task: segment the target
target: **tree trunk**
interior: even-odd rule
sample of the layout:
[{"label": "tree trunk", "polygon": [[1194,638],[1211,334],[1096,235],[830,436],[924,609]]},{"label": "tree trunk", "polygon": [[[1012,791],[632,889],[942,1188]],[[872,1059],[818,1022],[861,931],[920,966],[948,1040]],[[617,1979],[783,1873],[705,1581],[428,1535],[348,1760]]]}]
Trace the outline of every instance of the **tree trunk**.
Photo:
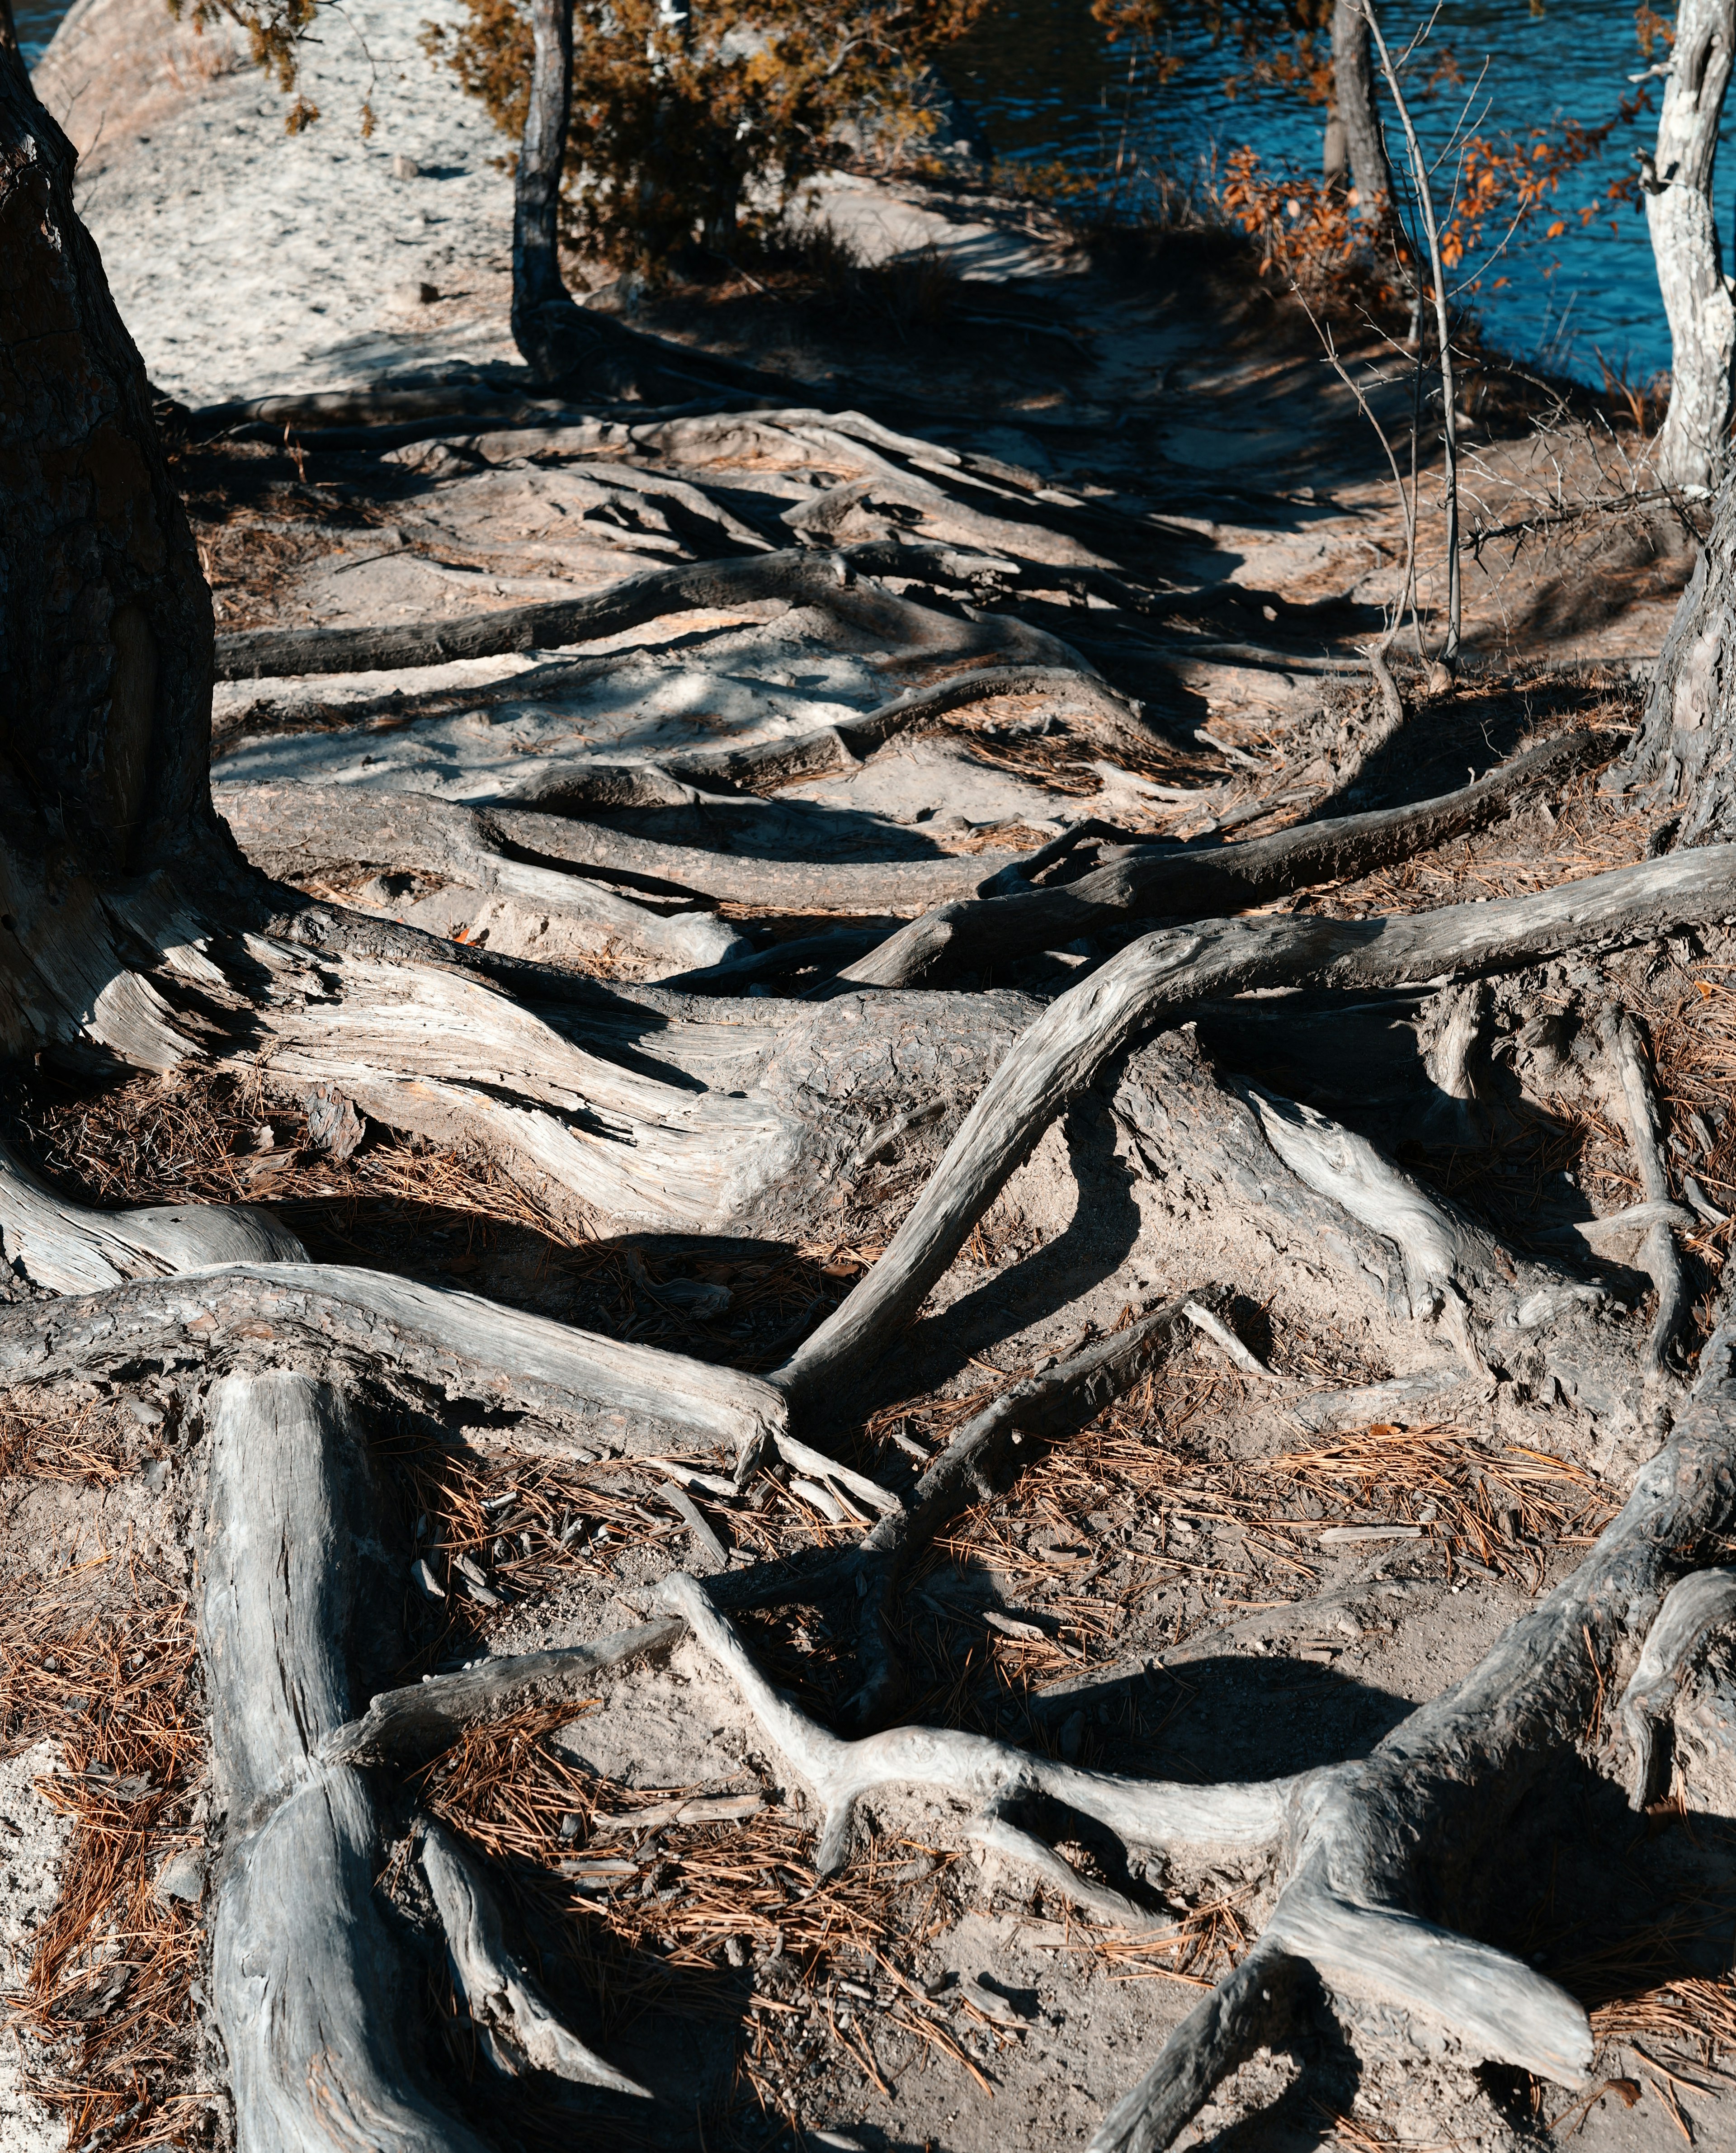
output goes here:
[{"label": "tree trunk", "polygon": [[1640,730],[1620,769],[1604,782],[1611,789],[1652,790],[1683,809],[1673,836],[1677,845],[1723,841],[1736,832],[1736,756],[1733,756],[1733,729],[1736,729],[1736,472],[1730,472],[1720,485],[1710,532],[1702,545],[1694,573],[1679,602],[1656,669]]},{"label": "tree trunk", "polygon": [[735,362],[702,354],[629,328],[608,315],[579,308],[564,285],[559,262],[559,212],[573,95],[573,0],[531,0],[533,64],[515,189],[512,322],[514,339],[537,381],[568,394],[682,402],[705,388],[731,387],[791,400],[792,384]]},{"label": "tree trunk", "polygon": [[1653,456],[1661,478],[1672,486],[1704,490],[1711,486],[1724,452],[1733,410],[1733,359],[1736,359],[1736,311],[1722,257],[1713,191],[1719,125],[1736,46],[1736,0],[1683,0],[1664,91],[1655,160],[1644,170],[1647,216],[1659,282],[1672,335],[1672,392],[1668,412]]},{"label": "tree trunk", "polygon": [[94,247],[73,210],[74,148],[36,98],[8,18],[0,42],[0,465],[6,510],[0,520],[0,822],[5,850],[39,858],[45,845],[99,872],[133,872],[163,863],[216,832],[207,797],[213,616],[192,538],[155,434],[143,363],[114,305]]},{"label": "tree trunk", "polygon": [[1341,130],[1343,147],[1357,205],[1367,214],[1377,214],[1377,206],[1392,201],[1392,181],[1378,115],[1368,19],[1362,0],[1336,0],[1331,23],[1331,46],[1336,115],[1328,129],[1329,165],[1333,123]]}]

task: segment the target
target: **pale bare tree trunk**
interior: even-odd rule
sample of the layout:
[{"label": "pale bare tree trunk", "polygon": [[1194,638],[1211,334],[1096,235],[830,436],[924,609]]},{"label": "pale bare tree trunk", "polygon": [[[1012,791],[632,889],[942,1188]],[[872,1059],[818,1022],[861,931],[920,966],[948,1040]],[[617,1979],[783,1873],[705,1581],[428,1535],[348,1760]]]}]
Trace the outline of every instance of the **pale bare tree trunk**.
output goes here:
[{"label": "pale bare tree trunk", "polygon": [[1672,335],[1672,389],[1667,415],[1654,454],[1660,476],[1671,484],[1704,489],[1711,486],[1731,423],[1736,311],[1723,262],[1712,194],[1719,124],[1736,45],[1736,0],[1683,0],[1663,97],[1655,161],[1646,168],[1647,210],[1658,279]]},{"label": "pale bare tree trunk", "polygon": [[[1332,177],[1333,150],[1337,149],[1340,171],[1347,160],[1352,182],[1359,206],[1369,210],[1392,197],[1392,176],[1378,117],[1368,21],[1358,0],[1336,0],[1331,28],[1336,111],[1327,131],[1328,178]],[[1334,128],[1341,132],[1341,149],[1334,142]]]},{"label": "pale bare tree trunk", "polygon": [[1674,839],[1678,845],[1717,841],[1736,828],[1736,759],[1731,753],[1732,729],[1736,724],[1736,679],[1733,679],[1732,655],[1736,649],[1736,484],[1728,474],[1719,489],[1713,521],[1664,644],[1647,700],[1643,723],[1623,768],[1622,781],[1628,789],[1655,786],[1685,808]]}]

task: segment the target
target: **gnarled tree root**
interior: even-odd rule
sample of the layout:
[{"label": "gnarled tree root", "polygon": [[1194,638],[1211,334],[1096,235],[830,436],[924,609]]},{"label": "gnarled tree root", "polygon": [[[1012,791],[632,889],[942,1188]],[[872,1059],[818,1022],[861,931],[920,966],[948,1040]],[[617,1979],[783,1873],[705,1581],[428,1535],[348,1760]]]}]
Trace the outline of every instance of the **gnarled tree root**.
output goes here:
[{"label": "gnarled tree root", "polygon": [[[763,910],[905,915],[956,897],[980,893],[985,883],[1027,856],[1003,851],[882,861],[776,859],[750,850],[764,812],[755,806],[720,831],[714,815],[705,826],[712,844],[687,846],[651,840],[611,825],[501,804],[477,807],[415,792],[381,793],[354,786],[222,782],[213,786],[216,804],[252,863],[275,878],[299,882],[356,873],[435,874],[486,891],[511,888],[513,868],[522,863],[664,899],[720,898]],[[651,929],[661,950],[673,940],[668,920]],[[573,909],[583,912],[593,900],[572,893]]]},{"label": "gnarled tree root", "polygon": [[1706,1346],[1699,1379],[1664,1448],[1643,1468],[1627,1504],[1576,1572],[1514,1624],[1469,1677],[1412,1714],[1365,1759],[1261,1784],[1189,1788],[1076,1769],[978,1736],[907,1726],[850,1743],[827,1733],[765,1681],[734,1626],[692,1577],[672,1576],[661,1595],[727,1672],[762,1729],[814,1793],[822,1813],[816,1866],[830,1874],[849,1858],[855,1804],[873,1789],[899,1783],[977,1803],[976,1834],[1106,1919],[1145,1927],[1154,1916],[1128,1898],[1084,1881],[1007,1815],[1024,1797],[1040,1796],[1092,1819],[1133,1848],[1243,1848],[1276,1863],[1281,1888],[1256,1946],[1175,2033],[1143,2079],[1108,2116],[1094,2144],[1100,2153],[1151,2153],[1171,2142],[1222,2078],[1252,2050],[1288,2031],[1304,1965],[1349,2006],[1392,2006],[1455,2038],[1473,2058],[1504,2062],[1571,2087],[1589,2071],[1593,2045],[1585,2010],[1574,1997],[1509,1953],[1420,1916],[1415,1906],[1465,1906],[1477,1920],[1506,1822],[1562,1749],[1585,1744],[1607,1670],[1645,1646],[1625,1723],[1655,1721],[1675,1670],[1734,1604],[1728,1571],[1687,1585],[1676,1582],[1736,1517],[1736,1327],[1723,1326]]},{"label": "gnarled tree root", "polygon": [[953,901],[906,925],[839,975],[840,982],[858,985],[941,985],[947,980],[1146,918],[1189,918],[1255,905],[1313,882],[1358,876],[1496,821],[1535,787],[1599,761],[1607,750],[1598,735],[1577,731],[1546,742],[1454,793],[1414,805],[1293,827],[1270,836],[1214,847],[1143,847],[1065,884]]},{"label": "gnarled tree root", "polygon": [[[334,2144],[481,2153],[481,2142],[410,2068],[406,2036],[414,1989],[406,1941],[384,1912],[375,1888],[391,1834],[365,1772],[319,1753],[349,1716],[351,1667],[394,1657],[392,1611],[399,1598],[383,1565],[376,1493],[369,1484],[365,1442],[340,1393],[296,1373],[226,1377],[211,1393],[208,1521],[200,1619],[215,1779],[227,1815],[211,1925],[213,2007],[228,2051],[240,2153],[328,2153]],[[428,1870],[465,1990],[539,2067],[620,2090],[639,2091],[568,2034],[505,1950],[485,1887],[442,1836]]]},{"label": "gnarled tree root", "polygon": [[583,597],[388,627],[253,630],[216,639],[216,678],[244,679],[398,669],[568,646],[618,634],[684,611],[728,608],[770,598],[816,607],[917,657],[939,643],[956,657],[970,644],[1033,664],[1082,663],[1056,639],[1011,617],[986,618],[972,637],[954,619],[886,591],[871,579],[875,568],[915,577],[922,573],[924,549],[870,546],[822,553],[803,548],[645,571]]},{"label": "gnarled tree root", "polygon": [[1667,1356],[1688,1317],[1689,1301],[1687,1282],[1671,1227],[1679,1210],[1672,1194],[1661,1132],[1659,1104],[1637,1028],[1629,1012],[1605,1010],[1602,1026],[1603,1041],[1614,1066],[1630,1143],[1640,1181],[1642,1203],[1652,1213],[1642,1247],[1642,1261],[1657,1290],[1657,1306],[1644,1356],[1647,1374],[1654,1380],[1667,1374]]},{"label": "gnarled tree root", "polygon": [[476,1296],[356,1267],[247,1263],[138,1280],[108,1290],[0,1310],[0,1380],[31,1383],[201,1359],[292,1351],[305,1362],[361,1379],[383,1365],[434,1392],[491,1402],[612,1450],[710,1448],[722,1441],[749,1453],[784,1428],[787,1412],[780,1392],[760,1378],[640,1345],[614,1341]]},{"label": "gnarled tree root", "polygon": [[1516,967],[1566,949],[1655,933],[1666,924],[1718,920],[1736,914],[1736,847],[1722,847],[1645,863],[1520,898],[1364,921],[1213,922],[1144,936],[1058,999],[1024,1033],[983,1091],[888,1250],[842,1306],[806,1341],[774,1377],[797,1406],[863,1365],[910,1316],[954,1258],[972,1226],[1053,1118],[1137,1036],[1180,1024],[1199,1003],[1218,995],[1280,985],[1390,985]]}]

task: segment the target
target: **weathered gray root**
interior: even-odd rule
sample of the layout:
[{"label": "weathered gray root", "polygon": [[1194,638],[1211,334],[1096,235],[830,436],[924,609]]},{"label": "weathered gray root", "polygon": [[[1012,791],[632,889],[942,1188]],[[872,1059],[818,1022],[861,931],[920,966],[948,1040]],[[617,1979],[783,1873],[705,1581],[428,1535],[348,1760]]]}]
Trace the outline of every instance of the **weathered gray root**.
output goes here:
[{"label": "weathered gray root", "polygon": [[775,1375],[797,1408],[879,1353],[915,1312],[976,1221],[1050,1122],[1138,1034],[1177,1025],[1209,996],[1275,985],[1384,985],[1438,980],[1530,964],[1559,950],[1652,934],[1667,927],[1736,916],[1736,847],[1713,847],[1586,878],[1534,896],[1367,921],[1214,922],[1143,937],[1057,1000],[1023,1035],[981,1094],[887,1250],[843,1304]]},{"label": "weathered gray root", "polygon": [[246,1264],[184,1271],[173,1277],[146,1278],[66,1300],[28,1302],[0,1311],[0,1381],[46,1383],[71,1376],[268,1352],[363,1379],[384,1367],[437,1393],[466,1397],[535,1416],[552,1429],[613,1451],[710,1448],[722,1442],[752,1450],[786,1425],[782,1396],[761,1378],[644,1346],[612,1341],[452,1289],[435,1288],[366,1269],[302,1264]]},{"label": "weathered gray root", "polygon": [[1424,1054],[1425,1068],[1438,1093],[1424,1117],[1423,1132],[1425,1140],[1438,1144],[1469,1146],[1478,1139],[1474,1107],[1476,1091],[1469,1065],[1481,1032],[1488,994],[1484,982],[1475,981],[1445,991],[1432,1014],[1438,1027]]},{"label": "weathered gray root", "polygon": [[146,1207],[104,1213],[58,1196],[0,1144],[0,1262],[37,1285],[59,1294],[92,1292],[134,1278],[157,1276],[200,1266],[249,1261],[300,1263],[308,1254],[297,1237],[261,1208],[247,1204]]},{"label": "weathered gray root", "polygon": [[[296,920],[305,939],[217,934],[160,878],[105,893],[75,883],[56,906],[18,897],[15,932],[0,949],[0,1051],[99,1048],[129,1066],[165,1071],[186,1066],[269,1081],[295,1096],[328,1083],[379,1122],[490,1154],[555,1217],[582,1234],[616,1228],[685,1232],[809,1230],[838,1164],[885,1116],[888,1094],[906,1099],[917,1063],[949,1072],[956,1097],[990,1067],[1007,1029],[1007,1005],[954,1007],[929,996],[860,1022],[847,1006],[700,1004],[690,1023],[680,1001],[659,1009],[551,967],[497,959],[498,972],[524,992],[509,997],[412,928],[309,906]],[[913,1145],[938,1150],[938,1132],[926,1129]],[[0,855],[0,903],[11,896]]]},{"label": "weathered gray root", "polygon": [[1535,788],[1601,759],[1607,749],[1599,735],[1581,731],[1548,741],[1455,793],[1409,807],[1296,826],[1268,837],[1214,847],[1140,847],[1062,886],[952,902],[905,926],[839,975],[853,985],[937,985],[962,972],[976,971],[1143,918],[1189,918],[1259,903],[1312,883],[1361,875],[1497,820]]},{"label": "weathered gray root", "polygon": [[[1418,1915],[1416,1900],[1487,1919],[1504,1886],[1491,1872],[1512,1816],[1587,1725],[1610,1667],[1653,1638],[1632,1691],[1636,1713],[1652,1718],[1684,1660],[1735,1602],[1727,1572],[1667,1601],[1672,1584],[1728,1531],[1736,1504],[1736,1329],[1725,1326],[1708,1344],[1696,1387],[1665,1448],[1642,1468],[1629,1500],[1575,1574],[1515,1623],[1468,1679],[1414,1713],[1363,1759],[1257,1786],[1182,1789],[1062,1768],[978,1737],[906,1727],[849,1743],[825,1733],[764,1681],[736,1631],[692,1578],[667,1580],[661,1594],[730,1675],[763,1730],[813,1791],[822,1813],[817,1866],[829,1874],[849,1857],[854,1805],[876,1788],[894,1783],[934,1788],[980,1804],[979,1834],[1056,1886],[1071,1873],[1002,1814],[1021,1794],[1040,1794],[1097,1820],[1133,1845],[1166,1848],[1182,1841],[1275,1852],[1284,1884],[1256,1948],[1171,2038],[1140,2085],[1110,2115],[1095,2142],[1099,2153],[1153,2153],[1170,2143],[1235,2062],[1286,2022],[1285,1978],[1305,1963],[1353,2007],[1370,2003],[1441,2028],[1474,2059],[1504,2062],[1571,2087],[1590,2069],[1593,2046],[1584,2009],[1568,1993],[1507,1952]],[[1074,1893],[1087,1906],[1103,1900],[1098,1886]],[[1117,1901],[1113,1919],[1140,1912]]]},{"label": "weathered gray root", "polygon": [[1689,1313],[1687,1282],[1668,1217],[1676,1210],[1665,1159],[1657,1095],[1637,1026],[1629,1012],[1605,1011],[1602,1036],[1618,1082],[1630,1145],[1640,1180],[1643,1204],[1656,1209],[1653,1221],[1646,1227],[1640,1260],[1655,1286],[1658,1304],[1644,1356],[1647,1374],[1654,1380],[1667,1373],[1667,1356]]},{"label": "weathered gray root", "polygon": [[466,1728],[538,1703],[563,1702],[583,1696],[598,1672],[639,1657],[654,1657],[668,1650],[683,1633],[684,1625],[674,1620],[639,1626],[591,1643],[481,1659],[471,1667],[376,1694],[360,1718],[347,1723],[325,1737],[318,1752],[323,1761],[354,1763],[415,1759],[435,1753],[456,1742]]},{"label": "weathered gray root", "polygon": [[1142,732],[1142,707],[1078,666],[1041,665],[980,667],[927,687],[915,689],[856,717],[792,738],[665,755],[649,763],[613,765],[539,758],[532,771],[501,802],[561,812],[574,807],[619,808],[679,805],[691,787],[711,794],[739,789],[759,793],[797,780],[850,769],[896,737],[919,730],[952,711],[995,696],[1041,694],[1107,724],[1112,741],[1121,742]]},{"label": "weathered gray root", "polygon": [[[1131,1843],[1153,1846],[1171,1840],[1203,1840],[1218,1846],[1265,1849],[1281,1839],[1312,1775],[1208,1789],[1204,1805],[1192,1785],[1135,1779],[1074,1768],[1028,1753],[991,1738],[950,1729],[904,1727],[846,1742],[827,1733],[765,1681],[736,1630],[698,1580],[676,1572],[658,1591],[662,1604],[686,1620],[695,1638],[721,1666],[761,1728],[812,1791],[822,1814],[814,1862],[820,1875],[835,1874],[851,1856],[857,1804],[880,1787],[913,1784],[976,1802],[985,1829],[1000,1804],[1024,1793],[1041,1795],[1091,1817]],[[1073,1895],[1082,1898],[1092,1887],[1075,1877]]]},{"label": "weathered gray root", "polygon": [[1647,1633],[1637,1662],[1617,1708],[1616,1723],[1627,1751],[1627,1782],[1631,1807],[1640,1811],[1662,1793],[1670,1761],[1667,1735],[1676,1697],[1695,1660],[1713,1633],[1727,1626],[1736,1611],[1736,1570],[1716,1567],[1683,1577],[1667,1593]]},{"label": "weathered gray root", "polygon": [[1092,2153],[1148,2153],[1168,2145],[1210,2097],[1216,2086],[1264,2045],[1275,2045],[1291,2023],[1298,1966],[1285,1953],[1262,1941],[1255,1945],[1231,1972],[1204,1997],[1173,2033],[1157,2064],[1106,2116],[1092,2142]]},{"label": "weathered gray root", "polygon": [[368,1502],[364,1442],[339,1394],[298,1375],[281,1372],[221,1382],[210,1397],[209,1520],[200,1618],[214,1779],[226,1812],[225,1840],[211,1921],[212,2005],[227,2053],[239,2153],[324,2153],[359,2145],[405,2153],[481,2153],[481,2141],[412,2076],[404,2044],[413,1982],[375,1891],[389,1835],[364,1773],[317,1762],[318,1743],[348,1717],[351,1655],[377,1656],[378,1541]]},{"label": "weathered gray root", "polygon": [[1025,856],[1003,851],[882,861],[776,859],[751,848],[769,814],[783,819],[788,810],[742,803],[746,812],[720,829],[716,813],[705,809],[705,845],[661,842],[610,825],[502,805],[479,808],[413,792],[382,793],[355,787],[216,782],[212,788],[216,804],[249,859],[272,877],[299,883],[354,874],[449,873],[482,890],[492,888],[497,859],[557,869],[663,899],[726,898],[766,911],[902,915],[973,893]]},{"label": "weathered gray root", "polygon": [[420,1834],[420,1860],[445,1933],[455,1982],[497,2070],[517,2077],[526,2065],[573,2081],[649,2100],[649,2090],[609,2065],[575,2038],[554,2013],[534,1978],[506,1945],[499,1909],[482,1874],[458,1842],[436,1823],[428,1822]]},{"label": "weathered gray root", "polygon": [[[818,608],[916,656],[939,641],[960,655],[966,647],[1001,650],[1030,663],[1065,663],[1069,654],[1057,639],[1010,617],[985,619],[974,635],[961,634],[960,623],[883,589],[867,573],[867,562],[880,565],[888,549],[876,547],[825,553],[798,549],[646,571],[588,596],[480,613],[456,620],[439,619],[378,628],[256,630],[217,639],[216,678],[243,679],[396,669],[575,645],[693,609],[723,609],[771,598]],[[919,573],[919,556],[914,548],[907,574]]]},{"label": "weathered gray root", "polygon": [[[1373,1997],[1453,2031],[1473,2055],[1509,2063],[1571,2086],[1591,2064],[1591,2032],[1578,2002],[1516,1959],[1416,1918],[1413,1902],[1494,1911],[1504,1884],[1491,1872],[1509,1820],[1550,1773],[1560,1749],[1581,1741],[1611,1669],[1646,1641],[1632,1687],[1636,1727],[1627,1729],[1631,1759],[1650,1764],[1649,1730],[1673,1692],[1675,1672],[1733,1602],[1727,1571],[1686,1591],[1679,1581],[1728,1532],[1736,1506],[1736,1328],[1723,1325],[1706,1344],[1695,1386],[1665,1445],[1641,1470],[1628,1500],[1578,1570],[1511,1626],[1472,1675],[1403,1721],[1363,1762],[1335,1768],[1290,1857],[1290,1877],[1262,1935],[1260,1946],[1309,1961],[1341,1994]],[[1150,2153],[1168,2144],[1203,2100],[1195,2050],[1184,2028],[1096,2141],[1097,2153]]]}]

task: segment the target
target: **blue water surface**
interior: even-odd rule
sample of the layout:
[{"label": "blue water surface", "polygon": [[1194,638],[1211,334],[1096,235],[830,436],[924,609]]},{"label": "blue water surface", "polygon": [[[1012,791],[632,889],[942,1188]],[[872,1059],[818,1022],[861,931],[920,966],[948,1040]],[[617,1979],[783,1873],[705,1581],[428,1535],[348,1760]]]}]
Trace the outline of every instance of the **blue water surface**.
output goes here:
[{"label": "blue water surface", "polygon": [[[1226,103],[1222,85],[1243,66],[1239,53],[1180,37],[1171,46],[1185,64],[1179,79],[1160,85],[1151,65],[1125,44],[1112,45],[1090,16],[1089,0],[994,0],[988,13],[942,67],[1003,158],[1039,165],[1057,160],[1111,181],[1119,164],[1121,200],[1137,207],[1140,171],[1163,171],[1208,183],[1230,148],[1248,142],[1268,165],[1319,174],[1325,115],[1287,91],[1243,94]],[[1481,132],[1522,131],[1567,115],[1593,127],[1612,117],[1642,68],[1632,0],[1448,0],[1431,9],[1410,0],[1387,0],[1379,18],[1394,52],[1432,17],[1433,28],[1411,74],[1420,79],[1449,50],[1466,82],[1457,94],[1443,87],[1417,107],[1419,135],[1437,153],[1460,118],[1474,84],[1483,79],[1468,116]],[[1639,381],[1669,364],[1668,339],[1642,211],[1620,207],[1583,231],[1576,212],[1612,179],[1634,171],[1633,149],[1655,142],[1657,84],[1650,111],[1613,135],[1603,158],[1566,176],[1558,201],[1570,228],[1560,239],[1502,259],[1474,301],[1491,335],[1509,349],[1597,380],[1601,354],[1616,371]],[[1718,175],[1725,189],[1736,185],[1735,96],[1728,109]],[[1451,193],[1451,164],[1437,175],[1439,191]],[[1728,266],[1732,220],[1720,216]],[[1392,150],[1403,145],[1388,104]],[[1489,288],[1501,273],[1513,280],[1504,290]]]}]

